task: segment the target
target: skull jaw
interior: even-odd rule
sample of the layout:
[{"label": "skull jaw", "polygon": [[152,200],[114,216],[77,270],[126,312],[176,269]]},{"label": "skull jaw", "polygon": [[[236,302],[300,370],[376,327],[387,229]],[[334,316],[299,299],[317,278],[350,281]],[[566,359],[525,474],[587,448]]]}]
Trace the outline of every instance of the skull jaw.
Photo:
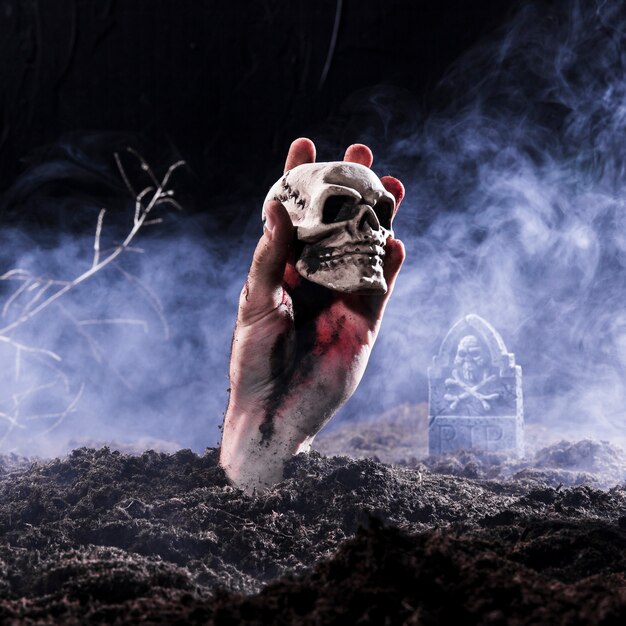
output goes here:
[{"label": "skull jaw", "polygon": [[330,260],[323,260],[316,254],[313,246],[306,246],[296,264],[296,268],[300,275],[310,281],[332,290],[347,293],[372,294],[383,294],[387,292],[387,285],[384,277],[382,259],[379,255],[357,254],[346,254]]}]

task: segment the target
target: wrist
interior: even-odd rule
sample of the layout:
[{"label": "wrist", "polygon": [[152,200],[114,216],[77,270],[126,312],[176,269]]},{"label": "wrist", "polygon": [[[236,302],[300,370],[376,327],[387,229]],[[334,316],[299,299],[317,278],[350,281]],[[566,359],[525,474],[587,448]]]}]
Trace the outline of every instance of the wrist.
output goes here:
[{"label": "wrist", "polygon": [[270,414],[265,411],[247,411],[238,409],[236,405],[229,403],[224,422],[220,455],[220,463],[232,483],[248,492],[258,489],[265,489],[282,480],[285,462],[295,454],[307,448],[313,438],[292,427],[294,420],[286,421],[276,414]]}]

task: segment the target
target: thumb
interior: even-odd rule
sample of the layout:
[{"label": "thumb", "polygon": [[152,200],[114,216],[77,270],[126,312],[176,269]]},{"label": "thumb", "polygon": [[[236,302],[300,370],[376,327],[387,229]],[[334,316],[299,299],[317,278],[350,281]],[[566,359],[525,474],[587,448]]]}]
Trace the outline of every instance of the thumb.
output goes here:
[{"label": "thumb", "polygon": [[283,300],[283,277],[293,240],[294,230],[290,217],[283,205],[276,201],[271,201],[265,206],[264,215],[264,232],[255,249],[249,273],[240,302],[240,308],[242,315],[248,322],[262,316],[280,305]]}]

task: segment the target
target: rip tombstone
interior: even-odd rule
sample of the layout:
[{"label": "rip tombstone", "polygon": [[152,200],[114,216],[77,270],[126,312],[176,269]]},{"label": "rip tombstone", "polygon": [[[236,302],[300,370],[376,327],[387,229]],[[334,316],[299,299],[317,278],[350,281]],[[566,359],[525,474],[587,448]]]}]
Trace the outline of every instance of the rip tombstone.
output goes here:
[{"label": "rip tombstone", "polygon": [[523,403],[521,366],[515,364],[515,355],[508,352],[500,334],[487,322],[477,315],[467,315],[452,327],[442,342],[439,352],[428,371],[429,387],[429,454],[436,455],[461,449],[508,453],[519,458],[523,453]]}]

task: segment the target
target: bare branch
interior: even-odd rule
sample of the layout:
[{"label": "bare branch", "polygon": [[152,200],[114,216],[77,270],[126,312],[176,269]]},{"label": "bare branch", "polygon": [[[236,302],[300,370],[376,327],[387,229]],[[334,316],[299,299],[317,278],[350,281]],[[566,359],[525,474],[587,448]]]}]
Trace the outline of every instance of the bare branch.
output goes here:
[{"label": "bare branch", "polygon": [[94,241],[94,256],[92,264],[92,267],[98,265],[100,256],[100,242],[103,223],[104,216],[107,210],[103,208],[99,213],[97,221],[96,231]]},{"label": "bare branch", "polygon": [[27,280],[32,277],[29,271],[19,268],[15,268],[8,271],[0,277],[0,280],[13,280],[11,279],[20,280]]},{"label": "bare branch", "polygon": [[[148,194],[152,193],[149,203],[137,214],[133,227],[127,235],[123,242],[111,252],[108,256],[94,264],[85,272],[53,293],[36,307],[24,313],[8,325],[0,329],[0,335],[7,333],[33,318],[71,290],[85,281],[119,257],[129,246],[143,225],[150,212],[159,201],[172,203],[171,199],[165,195],[164,187],[174,171],[183,165],[185,161],[178,161],[169,168],[163,179],[156,189],[152,188],[145,188],[137,197],[137,202],[143,207],[142,201]],[[142,157],[140,162],[144,163]]]},{"label": "bare branch", "polygon": [[[65,409],[48,413],[27,414],[28,401],[35,395],[62,384],[68,394],[71,387],[69,378],[58,365],[62,361],[61,356],[54,351],[25,344],[15,338],[14,331],[35,318],[52,305],[68,319],[77,333],[86,341],[96,362],[103,364],[113,372],[123,385],[130,389],[128,378],[118,371],[107,360],[103,349],[87,329],[94,326],[118,325],[139,326],[146,334],[150,328],[146,320],[134,318],[76,319],[63,304],[64,296],[108,266],[114,267],[126,280],[138,288],[161,322],[165,337],[169,338],[169,330],[163,307],[155,293],[136,276],[119,267],[117,260],[125,252],[143,253],[143,249],[136,247],[133,242],[142,228],[162,223],[161,217],[149,217],[155,207],[165,205],[181,210],[181,206],[174,198],[174,191],[167,188],[174,172],[185,164],[182,160],[171,165],[160,181],[142,156],[129,147],[128,152],[136,158],[152,184],[137,192],[131,182],[118,152],[114,154],[115,162],[125,185],[135,200],[132,226],[123,240],[106,249],[101,248],[106,209],[102,208],[98,215],[93,244],[93,257],[90,267],[69,281],[33,276],[30,271],[22,268],[14,268],[0,275],[0,281],[17,281],[17,285],[1,308],[2,318],[12,317],[0,330],[0,343],[8,344],[15,352],[15,367],[16,381],[20,378],[26,355],[38,358],[45,368],[54,373],[50,382],[20,390],[18,384],[11,398],[13,407],[0,411],[0,421],[5,423],[6,429],[0,438],[0,446],[15,428],[25,429],[24,422],[53,422],[39,436],[44,435],[54,429],[71,413],[75,411],[84,390],[83,385]],[[22,386],[29,380],[19,381]]]},{"label": "bare branch", "polygon": [[141,326],[146,334],[148,331],[148,325],[145,320],[128,318],[113,318],[109,319],[81,320],[76,323],[80,326],[111,325],[134,325]]},{"label": "bare branch", "polygon": [[131,147],[127,147],[126,150],[136,158],[140,163],[141,169],[146,172],[153,182],[155,186],[159,187],[159,182],[154,173],[152,169],[140,153],[139,153]]},{"label": "bare branch", "polygon": [[143,189],[136,198],[135,209],[135,217],[134,222],[136,226],[139,222],[143,212],[144,215],[147,210],[143,205],[143,199],[150,193],[154,191],[154,187],[148,187]]},{"label": "bare branch", "polygon": [[59,355],[52,351],[44,349],[32,347],[18,342],[6,336],[0,335],[0,342],[6,343],[21,351],[31,353],[41,354],[51,358],[59,363],[62,359]]},{"label": "bare branch", "polygon": [[34,288],[39,287],[37,293],[24,305],[23,311],[28,311],[41,299],[48,289],[56,284],[54,281],[49,280],[41,287],[39,281],[31,286],[27,291],[32,291]]},{"label": "bare branch", "polygon": [[148,303],[160,319],[163,329],[165,339],[169,339],[169,325],[167,321],[163,307],[157,295],[152,291],[150,287],[133,274],[115,264],[114,266],[117,271],[120,272],[125,279],[140,289],[143,293]]},{"label": "bare branch", "polygon": [[20,298],[24,294],[30,292],[39,287],[39,291],[22,307],[22,313],[26,312],[36,304],[50,287],[57,286],[64,286],[70,283],[67,281],[49,279],[38,277],[34,277],[29,273],[24,273],[18,277],[8,278],[5,280],[20,280],[24,281],[13,293],[7,300],[3,306],[2,311],[2,317],[6,317],[13,306]]},{"label": "bare branch", "polygon": [[0,419],[2,419],[9,423],[13,427],[22,428],[20,429],[25,429],[26,427],[18,422],[14,416],[4,412],[0,412]]},{"label": "bare branch", "polygon": [[165,175],[161,184],[161,187],[165,187],[169,182],[170,178],[175,171],[187,163],[183,160],[179,160],[170,166],[167,171]]},{"label": "bare branch", "polygon": [[69,404],[64,411],[57,413],[36,416],[30,416],[22,419],[29,421],[32,421],[36,419],[45,419],[56,418],[56,421],[45,430],[38,434],[42,436],[48,434],[60,424],[67,416],[75,411],[84,391],[84,385],[83,383],[74,399]]},{"label": "bare branch", "polygon": [[7,300],[4,305],[2,309],[2,316],[6,317],[10,309],[13,304],[21,295],[27,289],[29,284],[28,282],[24,282]]},{"label": "bare branch", "polygon": [[124,182],[132,197],[136,197],[137,193],[134,189],[129,180],[118,153],[114,153],[114,158],[116,162],[118,170]]}]

